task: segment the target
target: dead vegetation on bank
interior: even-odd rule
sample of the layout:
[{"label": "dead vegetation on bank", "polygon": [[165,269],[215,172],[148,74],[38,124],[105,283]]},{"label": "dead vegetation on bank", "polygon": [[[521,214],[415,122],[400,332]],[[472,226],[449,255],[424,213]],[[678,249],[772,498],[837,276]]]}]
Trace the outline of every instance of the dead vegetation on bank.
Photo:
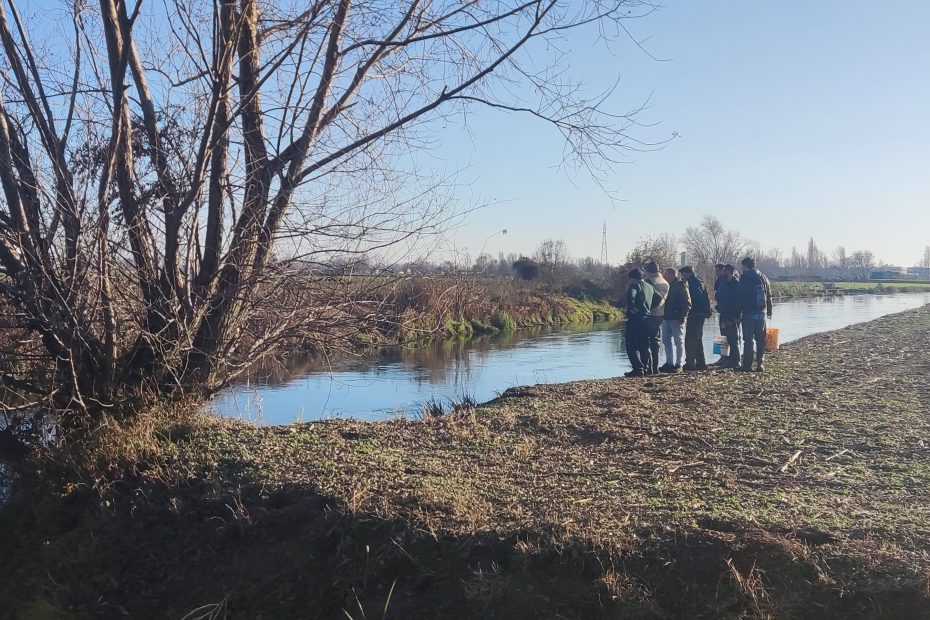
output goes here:
[{"label": "dead vegetation on bank", "polygon": [[425,422],[363,423],[339,420],[265,429],[227,422],[203,422],[164,431],[137,461],[112,467],[104,494],[73,483],[38,504],[39,521],[2,524],[22,532],[14,553],[24,563],[2,580],[16,586],[18,609],[68,611],[76,617],[104,617],[157,609],[174,618],[207,603],[231,617],[379,617],[413,618],[808,617],[928,617],[930,605],[930,307],[794,342],[771,359],[766,375],[736,375],[724,371],[636,380],[618,379],[516,388],[490,403]]}]

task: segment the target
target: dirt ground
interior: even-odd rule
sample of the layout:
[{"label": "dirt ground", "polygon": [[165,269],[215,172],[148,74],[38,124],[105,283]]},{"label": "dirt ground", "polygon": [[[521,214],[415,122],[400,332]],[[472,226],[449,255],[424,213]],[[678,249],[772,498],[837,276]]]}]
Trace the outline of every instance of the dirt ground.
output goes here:
[{"label": "dirt ground", "polygon": [[0,570],[0,579],[17,590],[0,598],[17,617],[184,617],[275,618],[930,618],[930,306],[794,342],[768,358],[764,375],[717,371],[642,379],[616,379],[514,388],[490,403],[461,409],[441,419],[376,423],[330,421],[269,428],[206,420],[174,428],[144,462],[115,464],[105,484],[68,483],[41,501],[30,499],[34,519],[25,519],[16,500],[0,516],[0,527],[20,533],[11,552],[21,565]]}]

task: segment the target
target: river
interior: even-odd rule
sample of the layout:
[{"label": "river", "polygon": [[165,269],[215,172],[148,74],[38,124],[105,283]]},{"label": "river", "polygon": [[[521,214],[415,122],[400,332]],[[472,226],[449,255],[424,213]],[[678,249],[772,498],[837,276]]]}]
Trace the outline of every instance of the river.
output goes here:
[{"label": "river", "polygon": [[[245,419],[261,424],[281,424],[338,417],[378,420],[399,416],[414,416],[430,398],[445,402],[466,394],[482,403],[512,386],[614,377],[630,369],[623,341],[623,324],[605,323],[578,327],[520,330],[514,333],[480,337],[465,341],[445,340],[432,342],[417,348],[395,348],[384,350],[378,356],[336,360],[328,363],[312,360],[297,361],[285,374],[278,370],[225,390],[216,396],[210,406],[219,415]],[[855,295],[789,300],[776,303],[771,327],[779,328],[782,344],[815,333],[837,329],[930,303],[930,293],[903,293],[883,295]],[[717,326],[716,316],[705,326],[704,337],[709,363],[718,358],[710,353]]]}]

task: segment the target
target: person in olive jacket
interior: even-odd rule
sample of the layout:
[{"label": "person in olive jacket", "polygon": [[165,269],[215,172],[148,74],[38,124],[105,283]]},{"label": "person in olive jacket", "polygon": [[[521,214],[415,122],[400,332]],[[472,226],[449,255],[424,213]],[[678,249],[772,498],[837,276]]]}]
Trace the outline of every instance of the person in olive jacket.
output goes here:
[{"label": "person in olive jacket", "polygon": [[740,322],[742,315],[742,304],[739,287],[739,278],[736,273],[735,267],[731,264],[727,264],[724,268],[724,277],[717,285],[716,294],[717,310],[720,316],[720,322],[721,334],[726,337],[729,347],[728,356],[723,356],[714,364],[726,368],[736,368],[740,363]]},{"label": "person in olive jacket", "polygon": [[669,268],[664,271],[664,277],[670,285],[664,308],[663,337],[663,344],[666,354],[666,363],[660,368],[660,372],[671,373],[680,372],[683,364],[684,346],[684,326],[692,304],[688,287],[678,276],[677,269]]},{"label": "person in olive jacket", "polygon": [[633,268],[628,274],[629,282],[625,304],[627,319],[625,335],[627,353],[633,369],[624,375],[628,377],[640,377],[651,373],[648,336],[649,314],[653,306],[654,288],[648,282],[644,282],[641,270]]},{"label": "person in olive jacket", "polygon": [[681,268],[680,272],[688,287],[692,302],[692,306],[686,322],[685,345],[685,364],[683,368],[686,371],[707,369],[703,341],[703,329],[705,320],[712,315],[710,300],[704,282],[695,273],[693,267],[686,266]]}]

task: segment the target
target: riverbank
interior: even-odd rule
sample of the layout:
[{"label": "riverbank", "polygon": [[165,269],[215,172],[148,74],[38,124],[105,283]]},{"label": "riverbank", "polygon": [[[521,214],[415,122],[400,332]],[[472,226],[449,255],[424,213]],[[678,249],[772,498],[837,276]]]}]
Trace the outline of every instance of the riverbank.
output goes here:
[{"label": "riverbank", "polygon": [[930,292],[930,281],[925,283],[912,281],[903,282],[881,281],[834,282],[831,289],[827,290],[822,282],[809,282],[772,280],[771,284],[774,297],[779,299],[813,297],[842,294],[882,294]]},{"label": "riverbank", "polygon": [[69,479],[61,457],[45,465],[45,491],[17,493],[0,513],[1,531],[12,532],[0,571],[0,608],[15,617],[109,617],[181,616],[199,606],[234,617],[382,617],[406,618],[791,617],[925,617],[930,606],[930,391],[929,306],[792,343],[769,358],[765,375],[712,372],[638,380],[616,379],[516,388],[489,403],[426,422],[397,421],[375,424],[335,420],[267,429],[206,418],[159,428],[99,435],[95,458]]},{"label": "riverbank", "polygon": [[589,324],[601,321],[617,321],[623,319],[624,312],[604,298],[597,299],[585,296],[573,297],[561,293],[543,292],[525,292],[504,302],[499,299],[491,299],[492,310],[464,312],[458,318],[447,318],[439,335],[446,337],[467,337],[513,331],[524,328],[550,326],[579,325]]}]

